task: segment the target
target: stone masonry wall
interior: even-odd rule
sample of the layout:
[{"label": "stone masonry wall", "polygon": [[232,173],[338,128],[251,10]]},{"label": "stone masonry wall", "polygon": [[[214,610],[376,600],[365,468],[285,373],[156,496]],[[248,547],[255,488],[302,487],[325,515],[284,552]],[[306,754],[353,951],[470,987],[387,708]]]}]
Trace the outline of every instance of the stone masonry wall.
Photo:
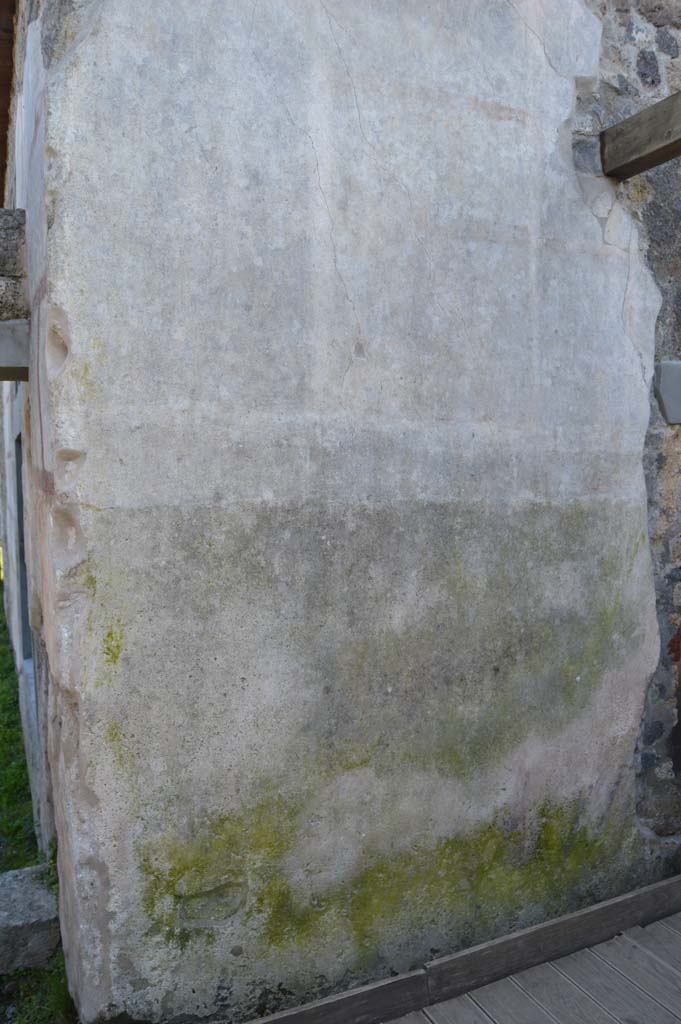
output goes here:
[{"label": "stone masonry wall", "polygon": [[602,103],[598,85],[621,12],[592,10],[581,0],[434,0],[254,2],[47,0],[22,6],[25,46],[15,144],[17,203],[27,205],[34,325],[30,396],[32,621],[50,670],[49,749],[59,847],[62,930],[71,984],[84,1019],[193,1020],[219,1013],[238,1021],[367,980],[653,880],[672,866],[676,846],[640,826],[642,792],[635,752],[659,645],[642,464],[660,292],[642,256],[629,202],[598,174],[587,102]]},{"label": "stone masonry wall", "polygon": [[[670,848],[676,845],[681,834],[681,735],[679,731],[679,668],[681,661],[681,428],[665,424],[654,396],[651,392],[651,415],[644,456],[649,499],[649,529],[654,563],[661,646],[660,659],[649,690],[638,748],[640,783],[638,811],[642,825],[661,837],[668,837]],[[592,140],[601,128],[681,89],[681,8],[672,0],[616,0],[595,5],[604,23],[603,53],[599,83],[581,82],[576,147],[577,159],[598,162]],[[656,359],[681,359],[681,168],[676,160],[622,185],[618,194],[641,224],[643,250],[663,298],[656,329]]]}]

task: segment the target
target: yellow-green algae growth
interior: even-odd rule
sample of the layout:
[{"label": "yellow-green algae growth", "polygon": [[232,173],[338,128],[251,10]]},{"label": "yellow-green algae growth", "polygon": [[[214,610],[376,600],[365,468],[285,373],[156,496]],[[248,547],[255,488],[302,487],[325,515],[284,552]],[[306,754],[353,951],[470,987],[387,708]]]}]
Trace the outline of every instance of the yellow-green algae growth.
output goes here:
[{"label": "yellow-green algae growth", "polygon": [[135,761],[135,757],[133,753],[128,750],[128,746],[126,738],[120,725],[116,720],[112,720],[107,727],[104,736],[105,741],[110,748],[115,762],[118,768],[122,770],[130,769],[134,769]]},{"label": "yellow-green algae growth", "polygon": [[[578,805],[543,804],[521,827],[497,819],[468,833],[443,839],[432,845],[418,844],[384,858],[367,851],[365,864],[350,880],[319,894],[294,890],[285,872],[282,858],[292,849],[296,836],[296,811],[281,800],[267,800],[248,814],[217,818],[192,840],[163,838],[147,843],[139,859],[145,879],[144,905],[154,931],[182,947],[194,939],[209,937],[205,924],[207,911],[215,927],[240,911],[256,926],[264,949],[313,947],[332,934],[344,933],[351,944],[357,964],[369,964],[377,959],[380,945],[391,936],[422,936],[425,942],[430,930],[451,932],[455,924],[460,935],[485,936],[526,914],[538,919],[559,913],[590,891],[598,875],[612,874],[614,861],[624,842],[612,827],[598,828],[583,821]],[[200,926],[192,924],[192,902],[201,901]]]},{"label": "yellow-green algae growth", "polygon": [[[153,929],[162,933],[167,940],[184,947],[192,937],[206,936],[206,928],[192,925],[193,905],[203,904],[201,916],[226,919],[243,906],[253,880],[268,878],[277,864],[293,843],[295,830],[290,808],[282,798],[264,799],[246,815],[225,815],[216,817],[192,839],[164,838],[145,844],[139,862],[146,878],[144,907],[153,924]],[[210,904],[208,916],[205,907],[206,903]]]},{"label": "yellow-green algae growth", "polygon": [[318,939],[333,926],[349,928],[361,959],[373,958],[381,941],[401,926],[410,931],[423,932],[429,923],[446,915],[462,920],[474,913],[479,928],[486,919],[491,924],[495,917],[507,918],[535,906],[548,910],[559,905],[566,895],[606,862],[612,835],[594,832],[580,822],[575,811],[546,804],[538,813],[530,835],[519,828],[507,829],[501,821],[492,822],[470,833],[442,840],[431,848],[417,848],[371,862],[345,886],[337,888],[308,903],[299,900],[282,874],[276,874],[266,881],[256,896],[256,905],[264,917],[264,938],[269,946],[280,947]]},{"label": "yellow-green algae growth", "polygon": [[117,621],[108,628],[103,640],[103,652],[106,663],[113,668],[117,665],[123,650],[124,635],[121,623]]},{"label": "yellow-green algae growth", "polygon": [[103,638],[101,651],[103,659],[103,663],[94,679],[94,688],[98,689],[113,682],[117,666],[124,649],[124,633],[121,621],[117,619],[108,626]]}]

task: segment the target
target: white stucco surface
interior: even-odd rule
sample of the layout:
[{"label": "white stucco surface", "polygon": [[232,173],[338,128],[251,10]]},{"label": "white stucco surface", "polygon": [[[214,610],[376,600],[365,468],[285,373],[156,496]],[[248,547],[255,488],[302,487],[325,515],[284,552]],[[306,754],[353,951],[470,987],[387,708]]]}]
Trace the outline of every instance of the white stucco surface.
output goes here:
[{"label": "white stucco surface", "polygon": [[[31,389],[32,457],[39,487],[42,626],[53,680],[51,744],[68,965],[85,1022],[119,1013],[155,1021],[220,1012],[239,1020],[421,962],[427,957],[618,890],[643,854],[635,827],[632,755],[658,645],[641,463],[659,296],[639,254],[637,230],[607,182],[576,172],[570,147],[576,79],[598,75],[601,24],[580,0],[413,0],[271,3],[111,0],[74,6],[68,43],[45,69],[45,158],[25,191],[33,225],[33,266],[42,266]],[[40,19],[30,27],[27,61],[42,60]]]}]

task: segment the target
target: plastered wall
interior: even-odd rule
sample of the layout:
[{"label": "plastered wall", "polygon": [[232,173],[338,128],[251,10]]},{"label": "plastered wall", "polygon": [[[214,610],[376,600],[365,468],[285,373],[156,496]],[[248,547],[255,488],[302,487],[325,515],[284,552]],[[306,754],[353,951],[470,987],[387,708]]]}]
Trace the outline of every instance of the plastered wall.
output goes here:
[{"label": "plastered wall", "polygon": [[85,1022],[117,1015],[156,1021],[221,1013],[238,1021],[418,964],[424,959],[607,897],[668,870],[674,853],[639,827],[636,750],[648,687],[660,655],[642,461],[660,292],[645,262],[631,209],[573,146],[577,98],[601,76],[602,20],[580,0],[238,3],[84,0],[25,7],[16,176],[28,210],[34,327],[30,398],[34,620],[50,668],[49,753],[59,847],[62,923],[71,983]]}]

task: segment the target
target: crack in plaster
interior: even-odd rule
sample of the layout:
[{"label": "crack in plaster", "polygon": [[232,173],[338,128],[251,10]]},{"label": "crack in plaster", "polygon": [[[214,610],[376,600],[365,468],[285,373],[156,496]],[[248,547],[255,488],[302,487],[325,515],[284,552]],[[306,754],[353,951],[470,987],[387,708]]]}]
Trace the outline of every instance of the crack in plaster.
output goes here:
[{"label": "crack in plaster", "polygon": [[548,53],[545,42],[538,32],[531,26],[515,5],[512,0],[506,0],[507,5],[512,9],[518,19],[525,27],[530,34],[534,36],[539,43],[544,53],[547,63],[557,76],[568,82],[572,83],[572,77],[564,74],[556,67]]}]

